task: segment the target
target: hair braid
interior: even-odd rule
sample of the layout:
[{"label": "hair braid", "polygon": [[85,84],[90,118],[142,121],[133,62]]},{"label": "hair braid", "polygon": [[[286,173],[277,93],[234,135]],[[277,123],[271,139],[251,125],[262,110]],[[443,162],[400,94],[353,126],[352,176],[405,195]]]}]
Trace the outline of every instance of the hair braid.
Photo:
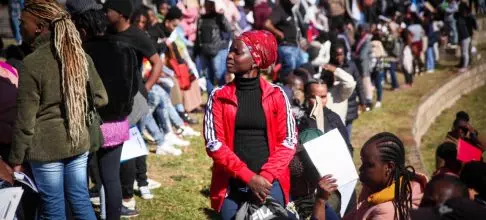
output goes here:
[{"label": "hair braid", "polygon": [[394,162],[395,167],[391,174],[395,185],[394,199],[393,202],[395,210],[395,219],[402,220],[409,219],[409,214],[412,207],[412,191],[411,182],[415,177],[415,172],[414,168],[410,166],[406,167],[405,164],[405,149],[401,140],[394,134],[387,132],[383,132],[374,136],[364,144],[364,145],[374,144],[380,153],[381,160],[385,162]]},{"label": "hair braid", "polygon": [[59,4],[51,0],[28,0],[25,4],[24,10],[41,19],[45,22],[49,24],[50,29],[53,33],[53,43],[60,66],[62,87],[63,96],[68,116],[69,134],[74,149],[78,147],[81,138],[85,131],[85,120],[87,109],[87,90],[86,92],[88,77],[88,64],[86,56],[82,47],[82,43],[78,32],[69,15]]}]

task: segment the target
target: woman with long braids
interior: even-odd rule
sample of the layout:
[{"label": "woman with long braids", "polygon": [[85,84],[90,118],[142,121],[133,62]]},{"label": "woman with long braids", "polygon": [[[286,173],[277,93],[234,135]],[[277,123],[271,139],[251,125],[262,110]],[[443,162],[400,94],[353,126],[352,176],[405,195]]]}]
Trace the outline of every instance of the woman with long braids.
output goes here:
[{"label": "woman with long braids", "polygon": [[[24,59],[25,70],[19,73],[20,77],[17,104],[18,113],[14,130],[14,139],[12,148],[10,152],[9,161],[16,171],[20,171],[20,166],[24,161],[29,162],[39,191],[41,202],[40,219],[66,219],[65,198],[67,198],[74,219],[96,219],[89,197],[87,185],[87,158],[90,145],[88,132],[86,124],[86,117],[89,106],[87,97],[93,95],[95,107],[105,106],[108,101],[106,92],[91,59],[84,52],[79,34],[68,13],[57,3],[53,0],[28,0],[25,4],[21,17],[21,27],[23,39],[33,47],[34,51]],[[88,92],[88,83],[93,93]]]},{"label": "woman with long braids", "polygon": [[[410,217],[410,210],[419,206],[427,180],[425,176],[416,173],[412,166],[405,166],[405,150],[402,141],[395,135],[387,132],[383,132],[374,136],[365,143],[361,151],[362,164],[359,170],[360,174],[360,180],[363,186],[356,209],[343,217],[343,219],[356,220],[367,219],[371,220],[376,219],[383,219],[408,220]],[[314,218],[321,220],[325,220],[324,206],[329,195],[332,191],[336,190],[335,180],[330,176],[325,176],[320,181],[318,185],[318,194],[314,208]]]}]

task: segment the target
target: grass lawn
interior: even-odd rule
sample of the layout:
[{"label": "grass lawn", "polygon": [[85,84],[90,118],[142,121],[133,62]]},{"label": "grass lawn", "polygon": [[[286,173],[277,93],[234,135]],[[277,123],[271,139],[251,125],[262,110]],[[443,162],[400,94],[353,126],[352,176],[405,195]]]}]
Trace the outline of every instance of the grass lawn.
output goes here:
[{"label": "grass lawn", "polygon": [[[212,161],[206,154],[202,138],[194,138],[190,140],[192,145],[186,149],[183,155],[179,157],[158,156],[151,154],[148,159],[149,169],[149,177],[162,183],[162,187],[153,191],[156,198],[147,202],[137,197],[137,206],[140,213],[139,219],[213,219],[218,216],[210,209],[208,196],[211,173],[210,169]],[[355,161],[359,166],[359,150],[364,142],[373,135],[382,131],[389,131],[399,135],[404,140],[411,139],[410,126],[413,117],[411,113],[423,95],[441,84],[453,75],[451,69],[442,68],[441,71],[417,77],[413,88],[391,92],[388,88],[384,94],[383,107],[370,112],[363,113],[355,123],[352,135],[353,144],[355,148]],[[200,131],[203,125],[199,124],[193,128]],[[202,122],[202,114],[194,114],[198,119]],[[399,74],[399,79],[403,83],[403,76]]]},{"label": "grass lawn", "polygon": [[457,101],[455,105],[450,108],[445,110],[435,121],[431,126],[426,134],[423,136],[421,150],[425,165],[430,174],[435,170],[435,153],[436,149],[443,141],[447,133],[451,128],[457,112],[462,110],[467,112],[470,116],[471,119],[470,124],[481,133],[486,131],[486,86],[483,86],[462,97]]}]

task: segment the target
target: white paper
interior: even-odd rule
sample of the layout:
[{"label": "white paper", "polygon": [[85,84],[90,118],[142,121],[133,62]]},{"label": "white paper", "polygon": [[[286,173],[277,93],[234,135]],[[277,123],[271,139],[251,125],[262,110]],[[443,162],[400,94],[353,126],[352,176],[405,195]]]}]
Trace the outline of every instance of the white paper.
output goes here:
[{"label": "white paper", "polygon": [[352,195],[354,191],[358,180],[354,180],[338,188],[339,193],[340,191],[341,197],[341,207],[340,212],[341,216],[344,216],[346,209],[350,201]]},{"label": "white paper", "polygon": [[0,220],[9,220],[14,219],[16,210],[19,203],[22,197],[23,191],[22,187],[12,187],[8,188],[0,189]]},{"label": "white paper", "polygon": [[130,138],[128,141],[124,142],[121,156],[120,161],[123,162],[127,160],[142,156],[144,156],[148,154],[148,150],[144,140],[143,139],[137,127],[133,127],[129,129]]},{"label": "white paper", "polygon": [[337,180],[338,189],[341,194],[341,214],[343,214],[346,208],[357,181],[359,179],[354,163],[350,154],[346,143],[337,129],[333,129],[325,134],[304,144],[306,151],[321,177],[330,174]]},{"label": "white paper", "polygon": [[38,192],[38,190],[33,180],[31,179],[25,174],[21,172],[14,172],[14,176],[15,180],[27,186],[33,190],[33,191]]}]

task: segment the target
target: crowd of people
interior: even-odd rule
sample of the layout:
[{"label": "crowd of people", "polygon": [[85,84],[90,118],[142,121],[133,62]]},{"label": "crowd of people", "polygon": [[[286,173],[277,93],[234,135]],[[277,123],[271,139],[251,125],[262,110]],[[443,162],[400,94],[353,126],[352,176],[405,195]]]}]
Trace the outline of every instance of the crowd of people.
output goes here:
[{"label": "crowd of people", "polygon": [[[32,175],[39,193],[26,191],[17,218],[32,219],[36,214],[42,219],[97,219],[92,205],[102,207],[101,219],[115,219],[138,216],[133,192],[138,190],[142,199],[154,199],[151,190],[162,185],[147,176],[147,155],[120,162],[124,143],[130,139],[130,128],[138,128],[146,142],[156,146],[155,155],[179,157],[190,144],[188,137],[204,137],[208,155],[214,160],[210,193],[211,206],[225,219],[247,219],[249,213],[264,204],[277,216],[293,219],[422,219],[426,216],[455,216],[459,219],[480,219],[486,215],[486,165],[482,162],[461,163],[457,158],[457,139],[465,140],[483,151],[486,147],[478,132],[470,125],[467,113],[459,112],[445,142],[437,148],[437,170],[431,181],[405,164],[405,148],[398,136],[385,132],[377,134],[365,143],[361,150],[360,182],[363,186],[360,195],[353,194],[348,207],[341,207],[341,195],[332,176],[320,177],[303,149],[304,143],[335,129],[342,135],[352,158],[352,124],[362,113],[386,106],[382,103],[384,86],[389,83],[392,90],[410,88],[417,75],[434,72],[439,58],[439,47],[457,49],[462,53],[457,72],[465,72],[471,64],[475,49],[471,43],[477,24],[471,9],[484,13],[484,0],[465,2],[453,0],[436,1],[338,0],[244,0],[156,0],[149,2],[130,0],[67,0],[61,4],[53,0],[9,0],[12,29],[16,44],[0,50],[5,61],[0,61],[0,158],[9,164],[4,168]],[[191,114],[204,112],[204,121],[197,121]],[[400,86],[399,72],[403,73],[406,82]],[[193,128],[202,123],[202,134]],[[2,182],[0,186],[8,186],[8,181]],[[209,98],[203,103],[204,93]]]}]

